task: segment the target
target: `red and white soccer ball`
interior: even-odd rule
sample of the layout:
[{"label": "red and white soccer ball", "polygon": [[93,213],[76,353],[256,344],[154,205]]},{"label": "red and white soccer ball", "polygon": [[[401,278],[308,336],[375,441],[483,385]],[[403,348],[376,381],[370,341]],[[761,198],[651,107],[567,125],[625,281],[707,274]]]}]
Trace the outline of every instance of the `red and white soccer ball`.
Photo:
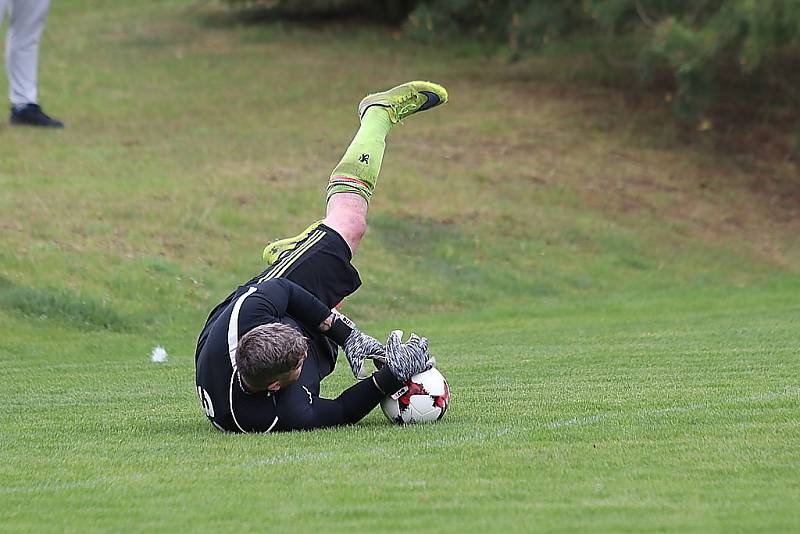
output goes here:
[{"label": "red and white soccer ball", "polygon": [[381,404],[381,408],[389,420],[397,424],[402,424],[424,423],[437,421],[443,417],[449,403],[450,397],[449,388],[445,378],[435,367],[422,373],[415,375],[405,383],[403,388],[393,395],[385,397]]}]

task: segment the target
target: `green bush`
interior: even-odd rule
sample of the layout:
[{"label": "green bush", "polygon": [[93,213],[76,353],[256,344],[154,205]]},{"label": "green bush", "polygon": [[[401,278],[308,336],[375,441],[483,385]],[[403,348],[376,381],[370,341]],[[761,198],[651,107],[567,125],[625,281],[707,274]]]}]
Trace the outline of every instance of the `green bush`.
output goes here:
[{"label": "green bush", "polygon": [[299,17],[315,17],[340,14],[361,14],[378,21],[389,23],[396,23],[404,20],[416,5],[417,0],[223,0],[229,5],[239,8],[251,8],[269,10],[279,15]]},{"label": "green bush", "polygon": [[657,70],[667,68],[672,74],[678,91],[674,109],[681,118],[693,117],[707,106],[721,80],[721,72],[732,72],[740,79],[757,79],[762,73],[759,69],[766,63],[778,60],[785,54],[796,53],[800,40],[800,0],[594,0],[422,0],[409,17],[409,28],[413,34],[435,38],[439,36],[470,35],[488,45],[502,45],[509,49],[513,57],[557,41],[590,36],[600,43],[625,36],[638,47],[629,54],[638,60],[643,79],[648,79]]}]

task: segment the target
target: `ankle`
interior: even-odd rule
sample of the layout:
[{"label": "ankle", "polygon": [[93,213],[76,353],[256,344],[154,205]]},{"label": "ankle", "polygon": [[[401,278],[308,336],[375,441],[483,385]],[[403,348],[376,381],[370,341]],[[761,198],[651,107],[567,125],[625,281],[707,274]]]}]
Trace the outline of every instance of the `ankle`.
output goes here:
[{"label": "ankle", "polygon": [[367,125],[370,127],[377,127],[384,131],[387,135],[393,125],[387,108],[376,105],[370,107],[365,111],[361,121],[362,126]]}]

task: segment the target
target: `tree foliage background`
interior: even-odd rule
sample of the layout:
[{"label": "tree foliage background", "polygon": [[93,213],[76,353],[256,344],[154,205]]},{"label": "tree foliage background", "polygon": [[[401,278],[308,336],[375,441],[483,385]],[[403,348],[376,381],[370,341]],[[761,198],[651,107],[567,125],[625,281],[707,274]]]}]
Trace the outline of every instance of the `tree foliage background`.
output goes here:
[{"label": "tree foliage background", "polygon": [[226,0],[234,4],[257,4],[288,13],[313,13],[356,12],[387,22],[404,21],[409,34],[417,38],[439,41],[469,39],[488,49],[506,49],[512,60],[557,43],[563,44],[578,40],[595,44],[597,59],[613,69],[633,64],[640,81],[647,82],[667,75],[675,88],[674,109],[679,119],[692,120],[708,109],[721,89],[740,87],[774,96],[795,109],[800,108],[800,96],[794,76],[800,68],[800,0],[357,0]]},{"label": "tree foliage background", "polygon": [[[796,0],[567,0],[563,1],[523,0],[423,0],[410,15],[410,23],[417,34],[471,33],[489,42],[504,43],[515,56],[538,49],[551,43],[589,35],[598,41],[626,40],[628,54],[637,58],[642,79],[650,79],[658,69],[668,68],[672,74],[677,90],[675,109],[680,117],[691,117],[704,109],[720,84],[771,80],[758,80],[772,63],[790,63],[800,58],[800,3]],[[785,86],[781,88],[790,97],[794,88]]]}]

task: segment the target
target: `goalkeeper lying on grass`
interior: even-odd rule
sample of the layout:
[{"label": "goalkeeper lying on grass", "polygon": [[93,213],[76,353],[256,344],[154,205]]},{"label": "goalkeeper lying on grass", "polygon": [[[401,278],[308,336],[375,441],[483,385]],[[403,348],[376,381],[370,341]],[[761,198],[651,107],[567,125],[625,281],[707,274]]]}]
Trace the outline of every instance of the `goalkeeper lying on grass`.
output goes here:
[{"label": "goalkeeper lying on grass", "polygon": [[[393,331],[384,345],[359,330],[334,308],[361,285],[358,273],[350,262],[365,232],[368,207],[379,174],[387,135],[393,125],[410,115],[447,102],[446,89],[430,82],[412,82],[363,98],[358,108],[361,126],[327,185],[327,209],[325,218],[297,236],[269,244],[264,251],[267,269],[240,287],[212,310],[198,340],[196,355],[196,386],[204,411],[214,427],[231,432],[260,432],[318,428],[354,423],[366,416],[385,396],[399,390],[405,380],[435,365],[427,350],[427,341],[413,334],[405,344],[401,340],[402,332]],[[361,380],[332,400],[319,398],[320,382],[333,371],[339,346],[343,348],[353,373]],[[370,376],[366,376],[365,358],[374,358],[384,365]]]}]

